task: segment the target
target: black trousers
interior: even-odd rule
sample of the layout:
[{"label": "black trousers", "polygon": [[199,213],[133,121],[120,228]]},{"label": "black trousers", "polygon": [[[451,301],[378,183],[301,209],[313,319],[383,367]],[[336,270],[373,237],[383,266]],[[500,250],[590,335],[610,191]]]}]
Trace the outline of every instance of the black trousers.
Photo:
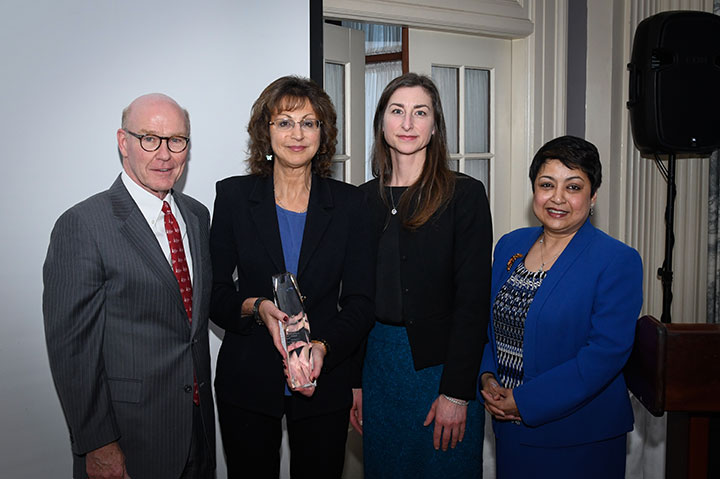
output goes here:
[{"label": "black trousers", "polygon": [[[246,410],[217,399],[220,426],[229,479],[239,478],[278,479],[280,471],[280,451],[282,436],[282,419]],[[292,402],[288,396],[285,401],[285,414],[287,421],[290,449],[290,474],[292,479],[340,479],[342,474],[349,420],[349,408],[323,415],[299,419],[293,417]]]}]

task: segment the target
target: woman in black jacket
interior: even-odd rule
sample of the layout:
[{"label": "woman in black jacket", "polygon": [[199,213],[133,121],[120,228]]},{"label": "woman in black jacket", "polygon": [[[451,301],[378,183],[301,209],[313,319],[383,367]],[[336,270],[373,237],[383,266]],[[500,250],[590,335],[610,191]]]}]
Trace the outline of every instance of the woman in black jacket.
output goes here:
[{"label": "woman in black jacket", "polygon": [[411,73],[392,80],[381,96],[374,118],[373,174],[377,178],[360,187],[369,195],[379,247],[377,261],[376,325],[369,335],[361,389],[355,390],[351,424],[364,435],[364,464],[366,477],[482,477],[483,408],[476,399],[476,381],[488,320],[492,234],[490,212],[483,183],[449,170],[445,124],[438,92],[430,78]]},{"label": "woman in black jacket", "polygon": [[[286,415],[290,444],[292,477],[339,478],[342,472],[352,394],[353,358],[373,324],[374,256],[366,197],[358,188],[328,178],[337,133],[335,112],[327,94],[311,80],[295,77],[283,77],[270,84],[255,102],[248,127],[250,175],[229,178],[218,182],[211,232],[211,247],[214,283],[211,301],[211,319],[226,331],[218,359],[215,384],[221,430],[229,477],[278,477],[280,464],[281,418]],[[287,271],[296,274],[310,327],[314,368],[310,377],[317,380],[317,386],[292,390],[286,384],[278,322],[288,319],[268,298],[273,296],[272,276]]]}]

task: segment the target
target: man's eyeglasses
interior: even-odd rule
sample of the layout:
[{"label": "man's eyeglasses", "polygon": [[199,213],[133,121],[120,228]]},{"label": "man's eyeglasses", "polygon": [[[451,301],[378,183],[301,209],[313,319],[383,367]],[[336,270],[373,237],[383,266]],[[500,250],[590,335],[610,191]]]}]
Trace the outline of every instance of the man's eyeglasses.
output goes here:
[{"label": "man's eyeglasses", "polygon": [[289,131],[295,128],[296,123],[299,123],[302,130],[307,131],[317,131],[322,123],[320,120],[312,119],[304,119],[297,122],[290,118],[283,118],[273,121],[269,122],[270,125],[274,125],[278,130],[285,131]]},{"label": "man's eyeglasses", "polygon": [[164,137],[150,134],[140,134],[124,129],[124,131],[138,139],[140,141],[140,145],[142,149],[148,152],[153,152],[159,149],[163,140],[165,140],[169,151],[176,153],[181,153],[186,149],[189,143],[189,138],[181,136]]}]

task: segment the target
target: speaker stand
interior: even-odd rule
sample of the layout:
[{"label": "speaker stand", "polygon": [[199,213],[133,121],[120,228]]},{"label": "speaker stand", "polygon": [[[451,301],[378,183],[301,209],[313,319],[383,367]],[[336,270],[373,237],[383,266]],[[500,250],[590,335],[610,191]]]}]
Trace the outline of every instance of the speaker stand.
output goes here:
[{"label": "speaker stand", "polygon": [[[667,190],[667,194],[665,216],[665,224],[666,228],[665,237],[665,256],[663,264],[658,270],[658,275],[661,280],[663,292],[663,300],[661,320],[662,323],[671,323],[672,283],[673,279],[672,264],[672,254],[675,240],[674,235],[674,206],[676,194],[675,167],[676,169],[676,155],[672,153],[668,155],[668,165],[666,174]],[[662,165],[656,155],[656,162],[663,171]]]}]

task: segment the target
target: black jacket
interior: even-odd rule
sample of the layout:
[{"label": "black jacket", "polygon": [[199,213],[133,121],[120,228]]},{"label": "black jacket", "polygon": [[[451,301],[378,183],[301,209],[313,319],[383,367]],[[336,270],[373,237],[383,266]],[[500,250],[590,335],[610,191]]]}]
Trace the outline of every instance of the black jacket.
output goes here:
[{"label": "black jacket", "polygon": [[[281,359],[266,328],[251,317],[241,317],[242,302],[249,297],[272,297],[272,275],[286,271],[274,201],[273,179],[250,175],[230,178],[218,182],[210,239],[214,281],[211,302],[211,320],[226,331],[218,358],[215,387],[219,399],[246,409],[278,417],[284,412],[284,378]],[[295,418],[318,415],[348,407],[352,402],[351,386],[353,378],[352,358],[374,323],[375,248],[369,223],[369,211],[365,195],[356,187],[336,181],[313,176],[307,215],[298,266],[298,284],[304,296],[312,337],[327,341],[329,348],[315,393],[310,399],[293,393]],[[237,291],[232,272],[237,268]]]},{"label": "black jacket", "polygon": [[[401,271],[402,310],[416,370],[441,364],[445,365],[438,391],[455,398],[474,399],[476,394],[476,382],[484,344],[487,340],[492,246],[492,227],[489,207],[483,183],[458,173],[453,197],[447,205],[416,231],[401,228],[399,240]],[[360,186],[368,195],[373,213],[373,228],[378,242],[390,209],[380,199],[378,179]]]}]

